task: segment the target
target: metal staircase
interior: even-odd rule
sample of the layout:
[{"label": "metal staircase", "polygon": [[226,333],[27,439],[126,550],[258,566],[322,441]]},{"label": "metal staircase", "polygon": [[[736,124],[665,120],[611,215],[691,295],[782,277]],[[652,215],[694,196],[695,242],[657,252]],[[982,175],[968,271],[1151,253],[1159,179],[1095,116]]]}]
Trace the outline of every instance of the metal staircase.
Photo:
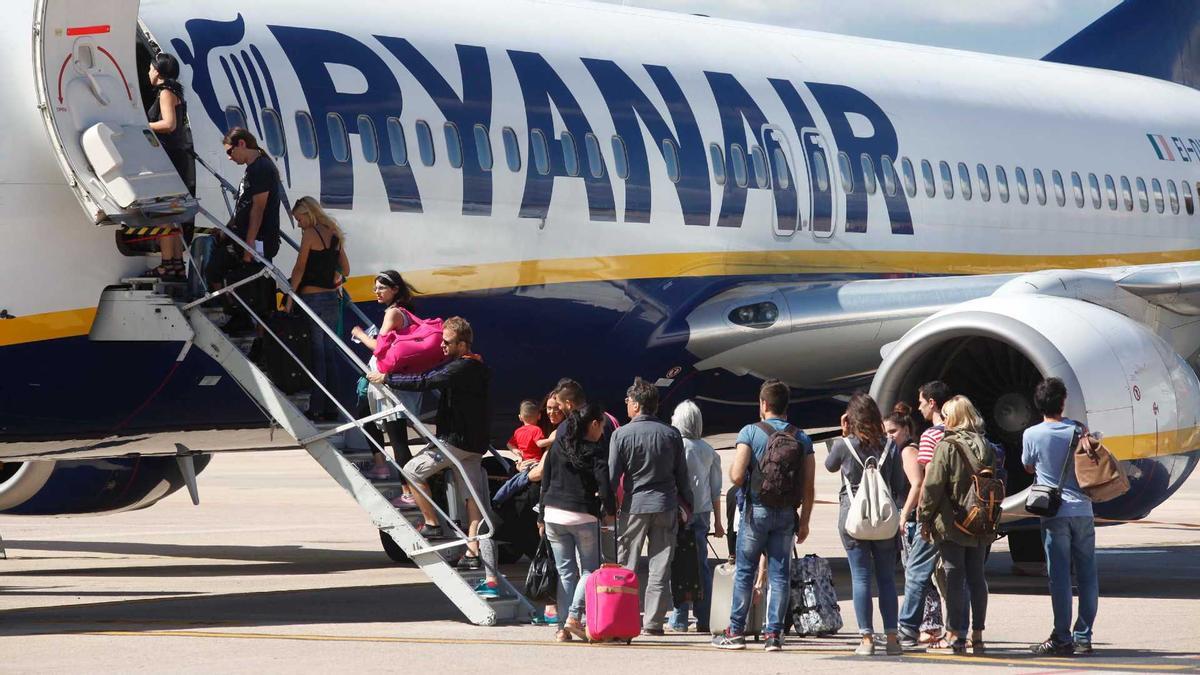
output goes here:
[{"label": "metal staircase", "polygon": [[[454,565],[468,542],[491,538],[497,528],[485,509],[479,535],[471,538],[455,518],[466,495],[452,496],[445,511],[429,493],[422,492],[438,512],[443,528],[453,533],[453,539],[429,541],[418,532],[419,511],[397,509],[354,461],[334,445],[334,440],[352,428],[360,431],[401,475],[407,475],[365,431],[364,425],[397,413],[405,416],[409,425],[427,443],[438,447],[453,463],[452,470],[462,477],[464,468],[420,419],[417,411],[409,411],[390,389],[385,388],[392,407],[359,420],[345,408],[271,329],[266,318],[257,316],[238,293],[260,278],[266,278],[293,301],[294,307],[314,321],[361,374],[370,371],[349,345],[320,320],[299,294],[294,293],[285,274],[258,254],[206,210],[199,213],[213,223],[215,229],[253,256],[263,269],[257,274],[189,302],[177,297],[185,294],[183,284],[162,284],[152,280],[132,279],[104,290],[90,339],[106,341],[164,341],[184,343],[179,360],[195,347],[216,361],[268,417],[291,437],[361,506],[376,527],[399,547],[473,624],[486,625],[528,618],[535,609],[498,570],[472,572],[458,571]],[[317,426],[304,415],[295,398],[284,395],[246,354],[246,341],[225,334],[212,319],[214,302],[222,298],[233,299],[263,330],[262,340],[274,340],[337,405],[344,423]],[[473,588],[490,571],[500,582],[500,595],[496,598],[483,598]],[[490,495],[477,495],[470,480],[461,480],[472,500],[490,499]],[[410,480],[411,489],[420,489]]]}]

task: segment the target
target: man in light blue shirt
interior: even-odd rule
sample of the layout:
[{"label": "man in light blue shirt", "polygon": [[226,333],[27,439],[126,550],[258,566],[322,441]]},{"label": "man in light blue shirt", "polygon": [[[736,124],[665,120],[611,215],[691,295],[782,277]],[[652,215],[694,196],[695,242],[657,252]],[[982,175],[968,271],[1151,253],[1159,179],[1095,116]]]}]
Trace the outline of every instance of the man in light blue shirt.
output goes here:
[{"label": "man in light blue shirt", "polygon": [[[1080,487],[1075,474],[1072,443],[1078,423],[1063,417],[1067,392],[1064,383],[1059,378],[1047,378],[1035,390],[1035,404],[1045,421],[1025,430],[1023,437],[1022,462],[1028,472],[1036,475],[1036,484],[1057,486],[1061,489],[1062,504],[1055,515],[1041,518],[1041,531],[1047,559],[1049,583],[1054,619],[1054,629],[1049,639],[1031,648],[1034,654],[1063,656],[1092,653],[1092,631],[1098,608],[1098,580],[1095,558],[1095,535],[1092,503]],[[1075,570],[1079,599],[1078,616],[1072,630],[1072,565]]]}]

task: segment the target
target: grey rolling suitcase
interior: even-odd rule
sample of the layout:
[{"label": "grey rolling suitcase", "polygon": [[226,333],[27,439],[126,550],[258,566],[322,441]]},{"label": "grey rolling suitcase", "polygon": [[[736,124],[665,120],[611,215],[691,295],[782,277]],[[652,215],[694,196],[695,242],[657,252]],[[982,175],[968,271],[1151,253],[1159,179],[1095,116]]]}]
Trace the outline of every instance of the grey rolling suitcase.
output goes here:
[{"label": "grey rolling suitcase", "polygon": [[[709,621],[710,632],[715,635],[723,632],[728,628],[729,624],[733,595],[735,564],[726,562],[719,565],[714,569]],[[765,595],[756,603],[752,605],[746,624],[744,635],[753,636],[757,639],[763,631],[766,607]]]}]

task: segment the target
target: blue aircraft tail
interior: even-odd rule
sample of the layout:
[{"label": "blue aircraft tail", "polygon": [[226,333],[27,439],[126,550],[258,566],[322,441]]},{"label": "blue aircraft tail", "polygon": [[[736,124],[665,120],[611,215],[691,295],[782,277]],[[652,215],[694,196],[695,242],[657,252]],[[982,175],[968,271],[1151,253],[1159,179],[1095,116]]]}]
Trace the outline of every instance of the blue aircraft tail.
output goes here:
[{"label": "blue aircraft tail", "polygon": [[1200,89],[1200,3],[1195,0],[1126,0],[1045,56],[1044,61],[1114,70],[1166,80]]}]

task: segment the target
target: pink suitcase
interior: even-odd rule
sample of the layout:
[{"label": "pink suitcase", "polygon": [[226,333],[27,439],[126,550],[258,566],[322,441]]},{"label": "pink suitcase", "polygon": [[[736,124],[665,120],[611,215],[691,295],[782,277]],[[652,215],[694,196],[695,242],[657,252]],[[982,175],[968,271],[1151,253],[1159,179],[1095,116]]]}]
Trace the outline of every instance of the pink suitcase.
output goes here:
[{"label": "pink suitcase", "polygon": [[635,572],[615,564],[606,563],[589,575],[586,582],[586,606],[587,634],[591,641],[622,640],[628,643],[640,634],[640,615],[639,584]]}]

